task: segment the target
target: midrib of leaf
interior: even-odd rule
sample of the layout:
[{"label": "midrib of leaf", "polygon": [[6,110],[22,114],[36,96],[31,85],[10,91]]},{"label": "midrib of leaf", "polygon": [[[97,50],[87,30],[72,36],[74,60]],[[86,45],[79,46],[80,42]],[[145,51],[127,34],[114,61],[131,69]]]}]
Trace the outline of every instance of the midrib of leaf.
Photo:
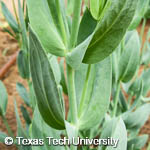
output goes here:
[{"label": "midrib of leaf", "polygon": [[[60,121],[56,119],[53,114],[51,109],[50,108],[47,98],[46,94],[45,93],[46,92],[43,92],[45,90],[42,90],[46,88],[41,88],[42,93],[44,94],[41,95],[44,95],[46,100],[47,105],[48,103],[49,112],[50,112],[57,123],[61,124],[61,122],[58,122]],[[38,84],[39,84],[38,79],[35,77]],[[33,71],[35,72],[34,68]],[[40,84],[39,87],[41,87]],[[43,78],[42,81],[43,83]],[[41,68],[41,66],[39,67]],[[40,70],[41,70],[42,69],[40,69]],[[43,86],[42,85],[42,87],[43,87]]]},{"label": "midrib of leaf", "polygon": [[96,73],[96,68],[94,65],[93,73],[94,71],[92,79],[93,80],[92,83],[92,88],[90,92],[90,95],[88,95],[89,97],[90,98],[86,100],[85,103],[87,103],[85,110],[84,108],[83,110],[80,117],[81,118],[85,116],[87,112],[87,109],[88,111],[91,106],[93,102],[92,96],[93,94],[95,81]]},{"label": "midrib of leaf", "polygon": [[111,28],[116,22],[118,18],[119,18],[121,14],[123,9],[124,9],[125,3],[121,9],[120,13],[119,13],[114,21],[111,25],[111,26],[108,27],[108,28],[102,35],[99,39],[95,40],[96,41],[92,43],[89,47],[90,48],[94,45],[105,36],[105,35]]},{"label": "midrib of leaf", "polygon": [[[42,86],[44,90],[40,90],[43,91],[43,94],[45,96],[46,102],[48,104],[49,111],[51,112],[52,115],[55,120],[59,124],[63,126],[63,124],[58,120],[55,118],[55,115],[53,113],[48,102],[48,99],[46,93],[45,93],[45,87],[43,86],[44,82],[43,82],[43,77],[42,77],[42,83],[43,83]],[[36,50],[36,46],[35,43],[33,42],[35,40],[31,37],[32,42]],[[42,72],[42,69],[41,69],[41,62],[39,67],[41,72]],[[39,58],[39,55],[38,53],[37,50],[35,51],[37,53],[38,58]],[[39,59],[40,61],[42,60]],[[32,68],[34,70],[35,73],[35,70]],[[36,79],[38,81],[37,78]],[[36,82],[39,83],[39,82]],[[32,57],[32,56],[31,56]],[[33,59],[33,58],[32,58]],[[40,87],[40,86],[39,87]]]}]

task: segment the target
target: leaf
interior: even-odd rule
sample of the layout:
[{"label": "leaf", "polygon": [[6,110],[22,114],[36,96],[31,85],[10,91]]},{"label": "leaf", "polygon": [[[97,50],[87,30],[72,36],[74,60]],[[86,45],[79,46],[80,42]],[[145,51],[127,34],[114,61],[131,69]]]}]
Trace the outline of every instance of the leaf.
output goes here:
[{"label": "leaf", "polygon": [[137,4],[137,8],[133,19],[129,27],[129,30],[132,30],[137,28],[145,14],[147,10],[149,4],[149,0],[138,0]]},{"label": "leaf", "polygon": [[4,27],[3,30],[5,32],[6,32],[11,36],[15,38],[15,37],[14,33],[10,30]]},{"label": "leaf", "polygon": [[150,69],[147,70],[142,73],[141,79],[143,80],[143,94],[141,95],[146,96],[147,96],[148,93],[150,89],[150,77],[149,79],[150,73]]},{"label": "leaf", "polygon": [[47,0],[36,0],[36,3],[35,0],[27,0],[27,3],[29,15],[30,23],[32,27],[37,34],[40,41],[42,45],[46,51],[58,56],[65,56],[65,49],[66,49],[60,37],[58,32],[57,31],[56,27],[55,27],[51,16],[50,13],[48,6]]},{"label": "leaf", "polygon": [[122,91],[120,91],[119,97],[119,101],[123,109],[123,112],[127,111],[128,109],[127,101],[125,97],[126,96],[124,96]]},{"label": "leaf", "polygon": [[17,63],[19,72],[22,78],[27,79],[31,78],[30,77],[29,68],[28,58],[28,55],[26,51],[20,50],[17,58]]},{"label": "leaf", "polygon": [[[90,0],[90,10],[93,17],[97,20],[98,20],[99,16],[100,2],[100,0]],[[101,0],[103,1],[105,0]]]},{"label": "leaf", "polygon": [[142,59],[142,63],[145,65],[149,65],[150,63],[150,47],[149,40],[147,44],[147,49],[144,53]]},{"label": "leaf", "polygon": [[96,20],[100,20],[101,18],[102,16],[103,18],[103,15],[109,6],[111,1],[107,0],[109,1],[105,0],[90,0],[90,10],[92,15]]},{"label": "leaf", "polygon": [[31,104],[30,102],[32,109],[33,107],[33,111],[36,105],[36,98],[35,93],[33,87],[33,83],[31,82],[29,82],[29,96],[30,100]]},{"label": "leaf", "polygon": [[119,52],[121,49],[120,45],[119,45],[116,50],[112,53],[112,74],[113,84],[115,84],[118,80],[119,68],[118,70],[119,64],[118,65],[119,61],[118,63],[120,56],[119,57]]},{"label": "leaf", "polygon": [[[93,72],[94,70],[94,77],[91,95],[86,96],[86,99],[84,103],[83,104],[81,103],[80,105],[84,105],[82,112],[79,119],[79,126],[81,130],[85,129],[89,129],[95,125],[97,125],[99,122],[104,116],[108,109],[110,102],[111,91],[112,81],[112,64],[111,59],[109,56],[108,58],[99,63],[94,65],[93,68],[94,66]],[[87,94],[91,93],[88,90]],[[89,100],[87,99],[89,96]],[[91,82],[91,79],[90,80]]]},{"label": "leaf", "polygon": [[77,104],[79,105],[82,94],[83,89],[86,78],[87,71],[88,69],[88,65],[86,64],[81,64],[79,68],[76,70],[75,71],[75,84],[76,94]]},{"label": "leaf", "polygon": [[61,139],[60,134],[61,136],[61,132],[50,127],[46,124],[42,118],[42,116],[41,116],[37,106],[36,105],[33,117],[32,126],[32,139],[44,139],[44,141],[45,141],[43,146],[35,146],[37,147],[33,146],[32,149],[33,150],[58,150],[56,149],[64,150],[64,147],[62,146],[55,146],[51,144],[52,145],[48,145],[48,141],[47,137],[53,137],[55,139]]},{"label": "leaf", "polygon": [[136,7],[136,5],[137,1],[135,0],[112,0],[111,5],[105,13],[104,17],[103,18],[98,24],[91,42],[87,50],[86,51],[83,61],[83,63],[87,63],[90,64],[96,63],[104,59],[110,55],[117,47],[121,41],[129,25],[132,20]]},{"label": "leaf", "polygon": [[[21,137],[27,139],[29,138],[26,133],[26,132],[23,127],[18,113],[16,101],[14,103],[15,107],[15,111],[17,124],[17,137]],[[18,144],[19,149],[22,150],[31,150],[31,148],[29,145],[28,147],[21,145],[19,146]]]},{"label": "leaf", "polygon": [[150,150],[150,144],[149,142],[147,150]]},{"label": "leaf", "polygon": [[11,13],[6,6],[4,2],[1,2],[2,11],[4,16],[5,16],[5,18],[12,29],[15,33],[19,33],[19,27],[16,21]]},{"label": "leaf", "polygon": [[145,123],[148,119],[150,114],[150,104],[144,104],[143,106],[139,107],[136,111],[132,112],[128,112],[126,116],[124,117],[123,118],[126,125],[127,129],[134,129],[132,128],[136,129],[140,129]]},{"label": "leaf", "polygon": [[140,54],[140,42],[139,37],[137,31],[131,31],[133,32],[128,32],[126,36],[126,38],[127,42],[126,42],[124,50],[120,58],[119,63],[119,79],[123,82],[127,82],[132,79],[136,71],[139,64]]},{"label": "leaf", "polygon": [[142,79],[141,78],[137,78],[130,86],[128,90],[128,93],[131,94],[138,94],[139,91],[141,87]]},{"label": "leaf", "polygon": [[0,82],[0,115],[3,116],[1,115],[5,116],[7,107],[8,99],[8,95],[5,87],[3,83],[2,82],[1,80]]},{"label": "leaf", "polygon": [[[64,0],[47,0],[47,1],[51,15],[53,19],[53,21],[61,37],[64,41],[68,39],[63,39],[66,38],[66,31],[68,31],[68,27],[66,15],[65,8]],[[63,27],[63,31],[62,29]]]},{"label": "leaf", "polygon": [[83,17],[82,18],[79,29],[78,38],[78,46],[75,48],[69,53],[68,52],[66,59],[67,57],[67,63],[75,69],[78,69],[82,62],[84,56],[89,44],[90,44],[91,40],[93,36],[92,32],[93,32],[96,26],[97,22],[97,21],[93,19],[88,9],[86,9]]},{"label": "leaf", "polygon": [[97,24],[97,22],[92,16],[89,10],[88,9],[87,7],[82,18],[79,29],[78,37],[77,41],[78,45],[82,43],[82,42],[86,40],[86,38],[90,36],[93,32]]},{"label": "leaf", "polygon": [[147,20],[148,19],[150,18],[150,6],[148,6],[147,10],[144,16]]},{"label": "leaf", "polygon": [[78,127],[77,127],[70,123],[66,121],[65,122],[67,134],[71,142],[74,137],[76,139],[78,136]]},{"label": "leaf", "polygon": [[23,84],[19,83],[17,83],[16,86],[16,88],[20,96],[24,101],[27,106],[30,106],[30,100],[29,95],[26,89]]},{"label": "leaf", "polygon": [[58,62],[57,57],[53,56],[52,56],[49,61],[50,61],[50,65],[51,64],[54,75],[55,79],[58,85],[60,83],[61,79],[61,74]]},{"label": "leaf", "polygon": [[64,59],[61,59],[59,66],[60,66],[61,75],[61,79],[60,83],[63,88],[63,92],[67,95],[68,95],[68,91],[67,86],[65,75],[64,68]]},{"label": "leaf", "polygon": [[8,135],[2,132],[0,132],[0,143],[4,143],[5,138],[9,136]]},{"label": "leaf", "polygon": [[21,107],[21,111],[25,121],[26,121],[27,125],[30,125],[31,123],[31,119],[29,114],[26,108],[22,105]]},{"label": "leaf", "polygon": [[[127,133],[125,125],[122,119],[123,118],[113,118],[112,120],[107,122],[104,126],[104,130],[103,128],[101,136],[102,139],[105,138],[111,137],[116,140],[119,140],[116,146],[117,147],[108,146],[107,145],[106,150],[112,150],[117,148],[117,150],[127,150]],[[100,150],[100,147],[99,148]]]},{"label": "leaf", "polygon": [[128,110],[132,110],[131,111],[135,109],[138,105],[140,103],[143,91],[143,82],[140,83],[140,88],[137,94],[136,93],[136,98],[131,106],[132,107]]},{"label": "leaf", "polygon": [[137,137],[128,141],[128,149],[130,149],[133,145],[134,149],[142,149],[145,145],[148,139],[148,135],[144,135]]},{"label": "leaf", "polygon": [[66,113],[65,108],[65,101],[63,95],[63,90],[61,85],[58,85],[58,90],[60,98],[61,108],[63,113],[64,119],[65,121],[65,111]]},{"label": "leaf", "polygon": [[17,135],[21,137],[27,138],[27,136],[21,122],[18,112],[16,101],[14,103],[15,107],[15,111],[17,124]]},{"label": "leaf", "polygon": [[62,105],[60,100],[59,93],[57,88],[57,84],[55,80],[54,74],[50,63],[39,41],[34,32],[30,29],[29,28],[30,34],[29,38],[30,44],[30,69],[33,85],[39,109],[40,112],[45,122],[52,127],[59,130],[64,129],[65,129],[64,125],[63,110],[61,109]]},{"label": "leaf", "polygon": [[20,26],[22,39],[22,49],[26,50],[27,52],[28,48],[28,41],[26,28],[26,24],[24,18],[24,13],[22,9],[20,0],[18,0],[18,10],[20,22]]},{"label": "leaf", "polygon": [[81,64],[86,50],[91,40],[93,35],[90,35],[87,39],[75,48],[73,49],[71,53],[67,53],[67,58],[66,56],[67,60],[66,58],[68,64],[73,68],[76,69],[78,69]]},{"label": "leaf", "polygon": [[68,15],[72,15],[74,6],[74,1],[76,0],[68,0],[67,3],[67,11]]}]

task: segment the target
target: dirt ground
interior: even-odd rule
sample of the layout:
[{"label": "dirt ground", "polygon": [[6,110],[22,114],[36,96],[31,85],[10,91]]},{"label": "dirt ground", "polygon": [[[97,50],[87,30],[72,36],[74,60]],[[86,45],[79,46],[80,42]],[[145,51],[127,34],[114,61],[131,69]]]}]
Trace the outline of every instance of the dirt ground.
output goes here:
[{"label": "dirt ground", "polygon": [[[16,64],[15,65],[11,67],[11,68],[5,76],[2,81],[3,81],[7,89],[8,95],[8,105],[6,118],[8,119],[8,122],[11,127],[12,130],[15,135],[16,133],[16,128],[17,130],[16,123],[16,122],[14,110],[14,100],[16,100],[18,107],[19,108],[22,103],[23,105],[23,102],[19,96],[16,90],[16,83],[19,82],[23,83],[26,87],[26,83],[19,75]],[[13,54],[19,49],[16,41],[11,38],[7,33],[3,33],[1,29],[0,30],[0,68],[11,58],[12,54]],[[0,145],[0,150],[15,150],[15,148],[11,147],[7,147],[1,144]],[[6,131],[6,129],[1,119],[0,120],[0,131],[8,133]],[[20,113],[20,108],[19,111]],[[21,116],[21,113],[20,114]],[[22,119],[22,116],[21,117]]]}]

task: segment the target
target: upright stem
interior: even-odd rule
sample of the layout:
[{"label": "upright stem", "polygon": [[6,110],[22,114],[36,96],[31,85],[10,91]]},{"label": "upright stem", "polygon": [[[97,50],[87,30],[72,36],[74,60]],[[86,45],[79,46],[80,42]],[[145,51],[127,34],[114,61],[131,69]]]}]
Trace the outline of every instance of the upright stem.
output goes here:
[{"label": "upright stem", "polygon": [[114,118],[116,116],[117,108],[117,107],[119,100],[120,86],[120,81],[118,81],[117,86],[117,90],[115,96],[114,103],[115,101],[113,112],[113,114],[112,114]]},{"label": "upright stem", "polygon": [[[77,124],[77,110],[76,93],[75,89],[74,74],[74,69],[72,68],[68,65],[67,66],[67,76],[68,84],[69,100],[70,111],[71,113],[72,123]],[[77,39],[79,27],[80,17],[81,10],[82,0],[77,0],[75,1],[74,2],[74,14],[72,24],[71,35],[69,43],[69,46],[70,52],[73,47],[74,49]]]},{"label": "upright stem", "polygon": [[71,34],[70,43],[69,47],[72,48],[76,45],[78,33],[79,27],[80,17],[82,2],[82,0],[75,0],[74,3],[74,10],[72,24]]},{"label": "upright stem", "polygon": [[65,28],[64,24],[61,10],[60,5],[60,4],[59,0],[56,0],[56,7],[58,15],[59,22],[61,30],[62,37],[65,45],[67,44],[67,39],[66,35]]},{"label": "upright stem", "polygon": [[67,70],[68,84],[69,101],[70,110],[72,121],[72,123],[76,125],[77,123],[77,110],[76,95],[75,89],[74,76],[74,71],[68,64],[67,66]]},{"label": "upright stem", "polygon": [[11,128],[10,128],[6,118],[4,117],[6,116],[2,116],[2,119],[5,125],[9,135],[10,136],[13,138],[14,138],[13,132],[12,132]]},{"label": "upright stem", "polygon": [[[76,98],[75,82],[74,80],[75,72],[73,68],[71,68],[68,64],[67,66],[67,77],[68,85],[69,101],[69,107],[71,115],[72,123],[76,125],[77,125],[78,121],[77,105]],[[82,0],[75,0],[74,3],[74,13],[73,18],[71,31],[71,35],[69,43],[69,49],[70,51],[75,47],[77,39],[79,27],[80,20],[80,16],[81,10]],[[70,148],[72,149],[70,150],[76,150],[77,148],[77,146],[73,146],[73,144]]]}]

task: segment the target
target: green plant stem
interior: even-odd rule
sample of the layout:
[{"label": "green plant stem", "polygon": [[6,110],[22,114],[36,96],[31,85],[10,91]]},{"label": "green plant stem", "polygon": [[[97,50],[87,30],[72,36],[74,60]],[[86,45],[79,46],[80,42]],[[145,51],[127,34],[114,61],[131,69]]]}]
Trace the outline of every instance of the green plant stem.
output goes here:
[{"label": "green plant stem", "polygon": [[119,99],[120,87],[120,81],[118,81],[117,85],[117,89],[114,100],[114,107],[112,116],[115,117],[116,116],[118,101],[119,103]]},{"label": "green plant stem", "polygon": [[[78,126],[77,109],[76,95],[75,86],[74,77],[74,73],[75,73],[73,69],[68,65],[67,66],[67,76],[68,86],[69,102],[69,108],[71,115],[71,122],[76,126]],[[71,145],[70,149],[73,150],[77,150],[77,146]]]},{"label": "green plant stem", "polygon": [[9,126],[9,125],[5,116],[2,116],[2,119],[8,132],[9,136],[10,136],[14,139],[15,139],[14,135],[10,127]]},{"label": "green plant stem", "polygon": [[68,64],[67,67],[67,72],[68,86],[69,101],[70,110],[72,121],[72,122],[75,126],[77,123],[77,110],[76,95],[75,89],[74,76],[74,71]]},{"label": "green plant stem", "polygon": [[89,78],[91,69],[91,65],[89,65],[88,68],[86,76],[86,78],[83,88],[83,92],[82,93],[80,105],[78,114],[79,118],[81,114],[84,106],[84,103],[86,99],[86,90],[87,92]]},{"label": "green plant stem", "polygon": [[58,15],[59,22],[61,30],[63,40],[65,45],[67,44],[67,40],[65,28],[64,24],[61,10],[60,5],[60,1],[58,0],[56,0],[56,7]]},{"label": "green plant stem", "polygon": [[79,27],[80,17],[82,2],[82,0],[75,0],[74,3],[74,10],[72,24],[71,32],[70,43],[69,48],[71,49],[72,48],[76,45],[78,33]]}]

